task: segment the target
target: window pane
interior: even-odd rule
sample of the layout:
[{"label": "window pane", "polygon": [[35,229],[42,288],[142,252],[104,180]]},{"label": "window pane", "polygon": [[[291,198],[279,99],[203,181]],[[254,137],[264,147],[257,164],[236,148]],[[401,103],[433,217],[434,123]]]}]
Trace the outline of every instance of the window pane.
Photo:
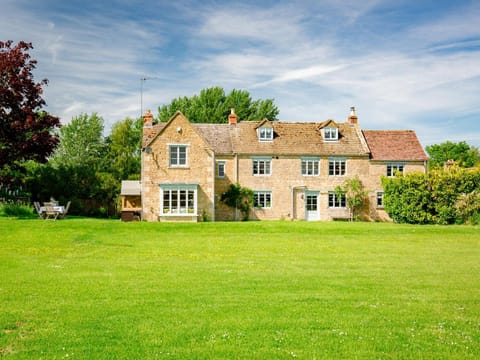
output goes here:
[{"label": "window pane", "polygon": [[333,193],[329,193],[329,207],[334,207],[334,195]]},{"label": "window pane", "polygon": [[265,202],[264,207],[271,207],[271,193],[266,193],[265,196]]},{"label": "window pane", "polygon": [[175,146],[171,146],[170,149],[170,165],[176,165],[178,164],[177,157],[177,147]]},{"label": "window pane", "polygon": [[387,175],[388,177],[392,176],[392,167],[391,165],[387,165]]},{"label": "window pane", "polygon": [[383,207],[383,201],[384,193],[382,192],[377,192],[377,207]]},{"label": "window pane", "polygon": [[225,164],[221,162],[219,163],[218,164],[218,177],[219,177],[223,178],[225,175]]},{"label": "window pane", "polygon": [[305,175],[311,175],[311,163],[310,161],[306,161],[306,171]]},{"label": "window pane", "polygon": [[178,165],[186,165],[186,147],[178,147]]},{"label": "window pane", "polygon": [[164,190],[163,195],[163,213],[169,213],[170,211],[170,196],[171,194],[169,190]]},{"label": "window pane", "polygon": [[171,190],[171,212],[173,213],[177,213],[178,211],[178,190]]},{"label": "window pane", "polygon": [[179,195],[179,212],[182,213],[186,213],[187,203],[187,191],[185,190],[180,190]]},{"label": "window pane", "polygon": [[195,191],[192,190],[188,191],[188,200],[187,198],[189,213],[193,213],[194,211],[194,192]]}]

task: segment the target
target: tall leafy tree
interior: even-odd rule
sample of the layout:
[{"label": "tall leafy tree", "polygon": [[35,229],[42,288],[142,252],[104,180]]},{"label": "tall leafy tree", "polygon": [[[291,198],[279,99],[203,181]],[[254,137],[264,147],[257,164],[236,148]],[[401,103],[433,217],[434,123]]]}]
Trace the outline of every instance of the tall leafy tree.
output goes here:
[{"label": "tall leafy tree", "polygon": [[73,118],[69,124],[62,127],[59,132],[60,143],[52,158],[52,164],[58,166],[77,166],[82,165],[91,167],[95,169],[99,169],[105,164],[106,146],[103,135],[104,125],[103,118],[94,113],[90,115],[82,114]]},{"label": "tall leafy tree", "polygon": [[34,160],[40,162],[46,162],[48,157],[56,147],[58,140],[52,130],[60,126],[59,118],[48,114],[43,109],[46,103],[42,96],[42,87],[48,84],[47,79],[35,83],[32,72],[36,67],[37,61],[31,58],[28,52],[33,48],[32,44],[22,41],[15,45],[10,41],[0,42],[0,182],[11,182],[24,171],[23,163],[27,160]]},{"label": "tall leafy tree", "polygon": [[190,98],[186,97],[180,97],[172,100],[170,104],[164,105],[158,108],[159,116],[159,120],[164,122],[169,120],[172,115],[178,110],[182,111],[189,120],[193,122],[204,123],[226,123],[232,107],[234,109],[240,120],[261,120],[265,118],[276,121],[279,111],[273,99],[259,100],[252,100],[251,96],[248,91],[233,89],[229,94],[225,94],[224,88],[219,87],[212,87],[201,90],[199,94]]},{"label": "tall leafy tree", "polygon": [[54,171],[48,171],[47,174],[52,173],[59,185],[51,191],[52,194],[57,192],[57,189],[61,189],[61,193],[56,193],[58,197],[72,201],[72,212],[90,215],[104,215],[109,214],[119,189],[119,183],[109,171],[111,162],[108,156],[108,147],[103,135],[104,125],[103,118],[94,113],[90,115],[82,114],[73,118],[71,122],[60,129],[59,133],[60,143],[56,151],[49,162]]},{"label": "tall leafy tree", "polygon": [[458,166],[468,168],[480,163],[480,154],[479,149],[463,141],[457,143],[449,141],[443,142],[445,143],[431,145],[426,147],[426,150],[430,158],[429,163],[430,168],[442,167],[449,160],[454,160]]},{"label": "tall leafy tree", "polygon": [[108,139],[109,147],[109,153],[108,157],[110,161],[110,168],[113,175],[117,180],[128,179],[140,179],[141,139],[143,120],[141,119],[134,120],[130,118],[127,118],[122,121],[113,124],[111,134]]}]

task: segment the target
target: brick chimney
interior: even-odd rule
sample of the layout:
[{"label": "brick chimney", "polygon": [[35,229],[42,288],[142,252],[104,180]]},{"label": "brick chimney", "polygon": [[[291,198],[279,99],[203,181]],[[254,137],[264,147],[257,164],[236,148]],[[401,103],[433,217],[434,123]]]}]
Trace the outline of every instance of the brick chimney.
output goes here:
[{"label": "brick chimney", "polygon": [[144,123],[144,128],[151,128],[153,125],[153,114],[152,114],[150,109],[147,109],[143,117]]},{"label": "brick chimney", "polygon": [[233,108],[231,108],[231,112],[228,117],[229,123],[231,125],[236,125],[238,121],[238,117],[236,113],[235,115],[235,109]]},{"label": "brick chimney", "polygon": [[348,122],[352,124],[357,125],[358,123],[358,117],[356,115],[355,111],[355,107],[351,107],[350,110],[350,114],[348,118]]}]

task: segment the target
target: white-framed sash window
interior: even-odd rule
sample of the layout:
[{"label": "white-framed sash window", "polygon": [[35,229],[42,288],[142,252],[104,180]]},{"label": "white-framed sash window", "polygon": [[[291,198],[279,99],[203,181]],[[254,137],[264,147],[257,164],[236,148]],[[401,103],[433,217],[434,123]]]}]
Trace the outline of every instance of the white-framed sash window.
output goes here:
[{"label": "white-framed sash window", "polygon": [[184,144],[169,144],[169,166],[172,167],[187,167],[188,165],[188,145]]},{"label": "white-framed sash window", "polygon": [[272,165],[271,167],[272,158],[270,157],[256,157],[252,158],[252,174],[255,176],[269,176],[271,175]]},{"label": "white-framed sash window", "polygon": [[346,206],[346,195],[344,194],[339,194],[331,190],[328,194],[329,208],[345,208]]},{"label": "white-framed sash window", "polygon": [[273,139],[273,128],[271,127],[261,127],[257,129],[259,141],[272,141]]},{"label": "white-framed sash window", "polygon": [[217,178],[225,178],[225,161],[217,161]]},{"label": "white-framed sash window", "polygon": [[257,208],[271,208],[272,206],[272,192],[270,191],[255,191],[254,194],[254,207]]},{"label": "white-framed sash window", "polygon": [[399,172],[402,173],[403,176],[405,163],[387,163],[386,168],[386,173],[387,177],[394,177],[398,171]]},{"label": "white-framed sash window", "polygon": [[329,175],[332,176],[344,176],[346,173],[346,159],[344,158],[329,158]]},{"label": "white-framed sash window", "polygon": [[160,216],[197,216],[197,192],[198,185],[194,184],[160,184]]}]

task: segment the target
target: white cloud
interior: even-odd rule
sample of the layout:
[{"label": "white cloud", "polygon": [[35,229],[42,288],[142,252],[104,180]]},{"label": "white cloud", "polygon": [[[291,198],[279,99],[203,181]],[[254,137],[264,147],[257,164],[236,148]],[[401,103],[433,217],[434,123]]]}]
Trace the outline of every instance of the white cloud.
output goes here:
[{"label": "white cloud", "polygon": [[209,38],[219,39],[220,37],[225,42],[235,45],[235,38],[252,40],[280,46],[284,43],[292,39],[298,39],[302,37],[302,28],[298,25],[302,19],[302,15],[293,6],[280,6],[269,8],[238,6],[232,6],[228,5],[224,8],[211,11],[207,10],[203,15],[205,20],[200,28],[199,35]]},{"label": "white cloud", "polygon": [[[16,40],[30,40],[34,46],[32,57],[38,60],[37,69],[34,74],[37,79],[47,77],[50,81],[49,86],[45,87],[44,92],[49,112],[61,117],[63,123],[68,123],[72,117],[84,112],[97,112],[105,117],[108,125],[129,115],[137,116],[140,111],[140,102],[136,98],[133,104],[129,94],[134,93],[139,99],[139,79],[144,72],[141,63],[148,50],[162,43],[164,37],[157,32],[159,27],[153,27],[151,19],[143,23],[138,23],[127,20],[123,21],[110,18],[104,14],[92,14],[87,17],[76,14],[46,14],[42,16],[29,12],[25,8],[11,4],[10,12],[16,21],[11,21],[3,15],[0,19],[4,21],[0,29],[8,28],[7,37]],[[132,112],[132,107],[137,107],[136,111]]]},{"label": "white cloud", "polygon": [[452,139],[468,138],[480,146],[479,125],[471,120],[480,115],[478,100],[480,71],[479,54],[480,28],[477,24],[480,13],[480,4],[473,2],[457,7],[453,11],[427,19],[422,23],[401,23],[398,27],[388,26],[390,21],[405,21],[411,9],[403,13],[404,9],[415,2],[371,1],[302,1],[292,5],[281,2],[269,7],[259,2],[253,5],[225,3],[207,0],[200,5],[192,1],[175,2],[159,11],[155,2],[142,19],[124,15],[121,2],[111,11],[67,13],[43,8],[44,13],[32,12],[26,0],[5,1],[0,14],[0,31],[7,39],[32,41],[35,47],[32,56],[39,60],[35,78],[49,78],[50,84],[45,89],[48,110],[66,122],[81,112],[97,112],[104,117],[108,125],[127,116],[138,116],[140,112],[140,76],[156,76],[160,79],[145,82],[142,106],[153,110],[177,96],[190,96],[204,87],[217,86],[247,89],[254,97],[275,98],[281,112],[280,117],[287,120],[318,121],[330,118],[341,121],[347,118],[349,106],[356,105],[361,125],[367,128],[414,128],[425,143],[444,137]]},{"label": "white cloud", "polygon": [[412,27],[408,34],[410,39],[423,41],[432,46],[474,38],[478,39],[480,35],[480,29],[478,23],[480,16],[480,2],[469,2],[468,5],[458,4],[454,11],[448,13],[440,17],[432,18],[429,22]]},{"label": "white cloud", "polygon": [[290,81],[303,80],[311,82],[312,80],[317,78],[322,75],[324,75],[335,72],[343,68],[343,65],[331,66],[325,66],[320,65],[316,66],[311,66],[304,68],[286,71],[286,72],[277,77],[272,79],[271,83],[280,82],[285,82]]}]

